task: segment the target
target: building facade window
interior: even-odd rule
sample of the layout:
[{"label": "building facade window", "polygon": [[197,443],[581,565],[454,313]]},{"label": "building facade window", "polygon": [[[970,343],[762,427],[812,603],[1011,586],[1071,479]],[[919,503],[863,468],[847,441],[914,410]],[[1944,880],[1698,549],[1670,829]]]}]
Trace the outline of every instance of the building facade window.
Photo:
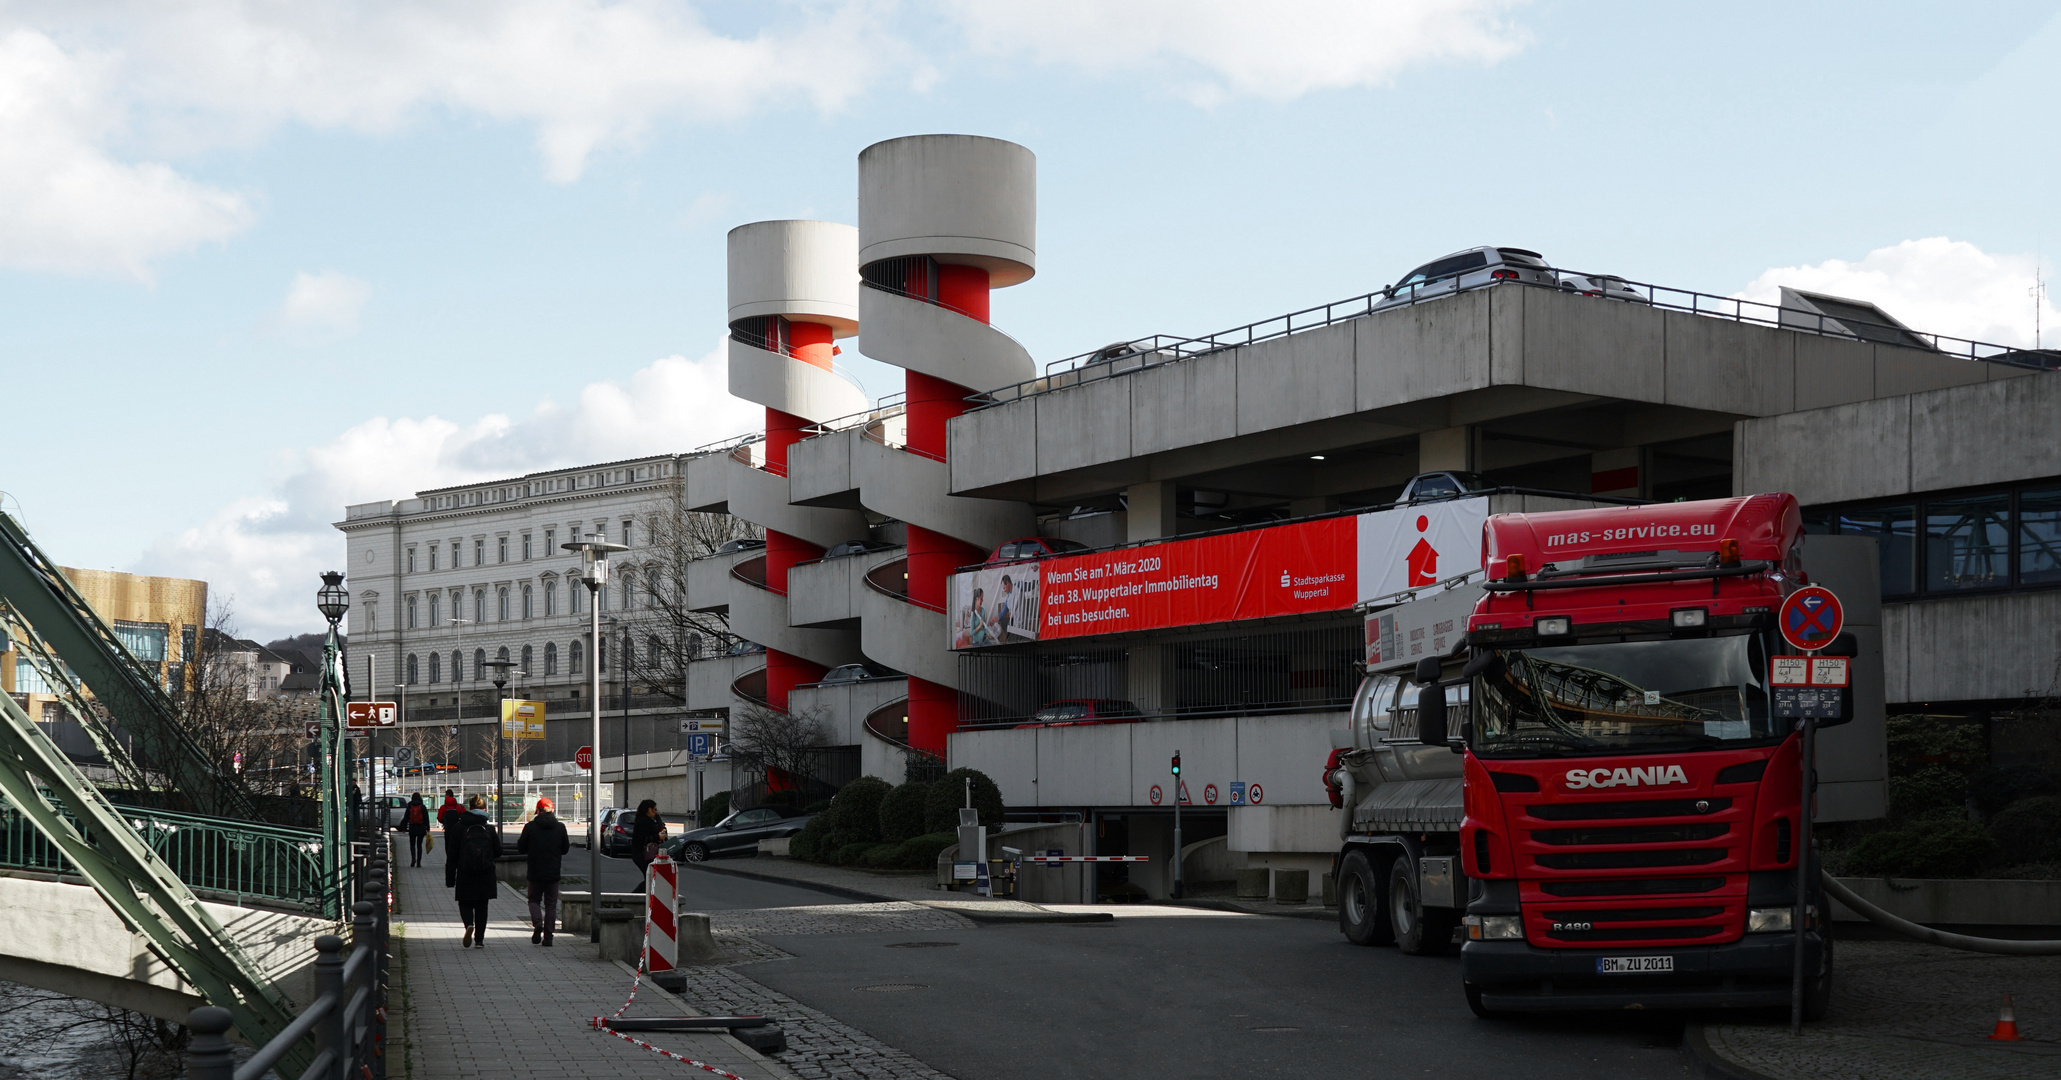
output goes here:
[{"label": "building facade window", "polygon": [[439,624],[440,593],[431,593],[428,597],[428,626],[435,629]]},{"label": "building facade window", "polygon": [[483,538],[475,538],[474,543],[474,551],[475,559],[474,566],[481,566],[485,564],[485,544]]},{"label": "building facade window", "polygon": [[473,618],[475,624],[484,623],[486,615],[486,590],[477,588],[474,593]]},{"label": "building facade window", "polygon": [[1941,493],[1890,500],[1805,508],[1804,519],[1807,532],[1867,537],[1877,543],[1883,599],[1892,600],[2061,586],[2061,482],[2047,480],[1997,489]]},{"label": "building facade window", "polygon": [[532,674],[533,651],[532,646],[525,644],[522,648],[520,673],[526,676]]},{"label": "building facade window", "polygon": [[433,544],[428,547],[428,570],[433,571],[438,570],[439,556],[439,545]]},{"label": "building facade window", "polygon": [[575,675],[582,674],[584,661],[584,643],[576,639],[569,646],[569,673]]},{"label": "building facade window", "polygon": [[419,668],[418,659],[415,654],[408,654],[405,661],[405,684],[414,685],[418,683]]},{"label": "building facade window", "polygon": [[608,672],[609,644],[608,636],[605,632],[598,640],[595,654],[599,673],[604,674]]},{"label": "building facade window", "polygon": [[464,680],[464,659],[462,653],[454,650],[450,657],[452,681],[461,684]]},{"label": "building facade window", "polygon": [[440,654],[430,654],[428,666],[429,670],[428,683],[437,684],[441,682],[441,659]]},{"label": "building facade window", "polygon": [[633,545],[633,521],[630,519],[625,519],[621,524],[621,529],[622,543],[627,546]]},{"label": "building facade window", "polygon": [[544,553],[543,557],[548,558],[553,556],[557,550],[555,539],[556,529],[547,528],[544,532]]},{"label": "building facade window", "polygon": [[557,648],[555,642],[546,644],[544,651],[544,676],[555,676],[557,672]]},{"label": "building facade window", "polygon": [[522,588],[521,597],[521,604],[522,618],[526,620],[533,617],[533,587],[525,583]]},{"label": "building facade window", "polygon": [[584,590],[578,582],[569,580],[567,586],[569,611],[573,614],[578,614],[581,610],[581,602]]},{"label": "building facade window", "polygon": [[523,561],[529,561],[533,556],[532,534],[524,533],[521,538],[521,548]]},{"label": "building facade window", "polygon": [[557,582],[553,580],[546,580],[543,585],[544,601],[544,616],[549,617],[556,615],[556,598]]},{"label": "building facade window", "polygon": [[417,618],[417,598],[411,596],[406,599],[406,620],[408,629],[416,629],[418,625]]},{"label": "building facade window", "polygon": [[416,550],[413,546],[406,549],[406,571],[413,574],[417,569],[416,558]]},{"label": "building facade window", "polygon": [[497,562],[505,564],[508,560],[509,548],[508,538],[505,536],[497,537]]}]

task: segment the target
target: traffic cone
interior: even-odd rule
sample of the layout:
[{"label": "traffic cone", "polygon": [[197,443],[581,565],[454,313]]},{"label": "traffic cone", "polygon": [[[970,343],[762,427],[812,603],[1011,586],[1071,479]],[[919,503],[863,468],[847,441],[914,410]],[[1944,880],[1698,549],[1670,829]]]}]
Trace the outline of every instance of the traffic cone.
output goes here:
[{"label": "traffic cone", "polygon": [[2022,1041],[2016,1024],[2012,998],[2007,992],[2004,996],[1999,1019],[1988,1039],[1996,1041]]}]

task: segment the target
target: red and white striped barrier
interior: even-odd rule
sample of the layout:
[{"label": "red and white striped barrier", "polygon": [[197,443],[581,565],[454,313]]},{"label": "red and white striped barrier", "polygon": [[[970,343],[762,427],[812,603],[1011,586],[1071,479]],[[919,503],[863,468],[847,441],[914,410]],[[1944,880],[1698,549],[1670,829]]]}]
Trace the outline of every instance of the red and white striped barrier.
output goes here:
[{"label": "red and white striped barrier", "polygon": [[1113,863],[1136,862],[1140,863],[1150,861],[1148,856],[1025,856],[1021,861],[1036,863],[1103,862]]},{"label": "red and white striped barrier", "polygon": [[674,970],[677,965],[677,866],[661,851],[649,866],[647,880],[647,919],[643,969],[653,975]]},{"label": "red and white striped barrier", "polygon": [[600,1030],[662,1056],[700,1069],[729,1080],[744,1080],[744,1078],[714,1065],[708,1064],[662,1048],[605,1026],[601,1022],[600,1018],[596,1018],[594,1026]]}]

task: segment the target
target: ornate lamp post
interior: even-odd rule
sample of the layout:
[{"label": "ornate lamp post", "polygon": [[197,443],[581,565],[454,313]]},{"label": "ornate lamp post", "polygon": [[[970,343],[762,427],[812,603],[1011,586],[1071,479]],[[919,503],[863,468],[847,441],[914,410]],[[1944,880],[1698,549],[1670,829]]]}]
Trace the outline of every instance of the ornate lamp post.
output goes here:
[{"label": "ornate lamp post", "polygon": [[349,825],[346,807],[348,765],[341,744],[344,701],[349,692],[347,675],[342,665],[338,626],[349,608],[349,595],[343,584],[345,574],[332,571],[321,574],[322,585],[317,594],[317,608],[328,624],[324,647],[324,660],[320,686],[319,717],[320,774],[322,781],[322,823],[327,876],[325,892],[331,918],[339,916],[346,898],[343,894],[349,862]]},{"label": "ornate lamp post", "polygon": [[600,810],[599,789],[602,691],[600,669],[601,642],[598,594],[607,583],[608,569],[607,556],[614,552],[628,550],[627,546],[600,540],[577,540],[561,545],[564,549],[580,553],[583,559],[583,572],[580,579],[589,591],[590,639],[594,646],[590,660],[590,743],[594,757],[589,778],[588,802],[590,865],[590,941],[599,942],[600,848]]}]

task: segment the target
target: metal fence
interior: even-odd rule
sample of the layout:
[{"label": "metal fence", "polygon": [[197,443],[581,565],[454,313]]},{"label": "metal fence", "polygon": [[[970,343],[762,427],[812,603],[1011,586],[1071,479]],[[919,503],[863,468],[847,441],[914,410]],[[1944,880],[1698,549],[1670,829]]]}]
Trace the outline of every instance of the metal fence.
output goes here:
[{"label": "metal fence", "polygon": [[[1198,337],[1156,335],[1123,342],[1047,363],[1044,376],[968,397],[973,409],[985,408],[1072,387],[1332,325],[1372,314],[1377,310],[1411,306],[1485,288],[1506,287],[1567,291],[1531,281],[1488,281],[1456,287],[1448,280],[1393,291],[1383,290],[1280,315]],[[1898,343],[1939,354],[1942,358],[1989,362],[2040,370],[2061,366],[2061,351],[2018,348],[1750,300],[1557,268],[1547,271],[1559,276],[1609,277],[1637,294],[1637,299],[1598,298],[1601,303],[1629,302],[1707,317],[1821,334],[1853,341]]]},{"label": "metal fence", "polygon": [[189,1080],[261,1080],[284,1062],[307,1056],[307,1040],[312,1040],[312,1062],[297,1075],[302,1080],[383,1080],[386,1075],[386,1012],[390,957],[387,862],[382,852],[370,859],[356,878],[356,893],[367,898],[353,902],[352,940],[348,944],[338,935],[324,935],[316,938],[314,969],[317,995],[294,1021],[240,1066],[234,1065],[234,1047],[225,1035],[234,1022],[229,1010],[211,1005],[191,1010],[186,1025],[192,1036],[185,1056]]},{"label": "metal fence", "polygon": [[[219,894],[236,902],[266,900],[298,904],[309,910],[321,910],[326,901],[318,832],[250,822],[239,822],[163,810],[118,806],[114,808],[181,880],[193,889]],[[67,874],[78,872],[17,808],[0,800],[0,867]],[[60,806],[59,812],[77,828],[78,820]]]},{"label": "metal fence", "polygon": [[960,652],[961,712],[967,727],[1004,727],[1032,723],[1039,709],[1056,702],[1088,700],[1129,703],[1146,718],[1177,719],[1343,708],[1349,705],[1363,671],[1364,631],[1356,615],[1227,633],[1192,634],[1149,644],[1050,642]]}]

